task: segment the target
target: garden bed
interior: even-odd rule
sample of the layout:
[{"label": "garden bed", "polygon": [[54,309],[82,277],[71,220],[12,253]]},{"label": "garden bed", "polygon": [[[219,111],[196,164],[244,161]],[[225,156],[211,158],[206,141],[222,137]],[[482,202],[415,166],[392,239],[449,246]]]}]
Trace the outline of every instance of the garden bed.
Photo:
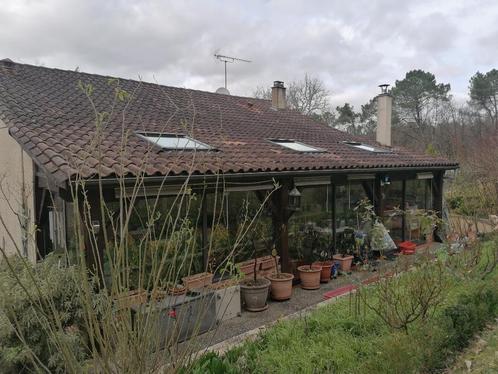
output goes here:
[{"label": "garden bed", "polygon": [[[444,299],[424,321],[415,321],[406,330],[393,328],[382,321],[378,315],[364,305],[358,308],[354,297],[347,297],[331,305],[325,306],[305,317],[290,321],[284,321],[263,332],[259,337],[227,352],[223,358],[211,355],[200,360],[204,365],[207,360],[217,360],[217,364],[241,372],[363,372],[374,373],[409,372],[429,372],[443,369],[450,364],[451,360],[486,323],[498,316],[498,290],[495,286],[498,278],[496,270],[483,280],[479,275],[465,278],[464,282],[456,276],[455,269],[444,268],[444,277],[448,279],[447,294]],[[490,242],[489,246],[496,246],[496,242]],[[306,296],[316,291],[307,291]]]}]

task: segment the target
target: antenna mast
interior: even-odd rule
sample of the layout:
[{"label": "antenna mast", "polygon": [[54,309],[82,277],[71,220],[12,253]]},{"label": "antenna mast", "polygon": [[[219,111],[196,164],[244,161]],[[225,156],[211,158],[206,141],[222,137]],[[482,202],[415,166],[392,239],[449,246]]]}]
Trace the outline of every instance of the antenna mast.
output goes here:
[{"label": "antenna mast", "polygon": [[218,54],[214,54],[214,57],[223,62],[224,62],[224,70],[225,84],[224,86],[226,90],[227,88],[227,63],[241,62],[245,62],[249,63],[252,61],[235,57],[222,55]]}]

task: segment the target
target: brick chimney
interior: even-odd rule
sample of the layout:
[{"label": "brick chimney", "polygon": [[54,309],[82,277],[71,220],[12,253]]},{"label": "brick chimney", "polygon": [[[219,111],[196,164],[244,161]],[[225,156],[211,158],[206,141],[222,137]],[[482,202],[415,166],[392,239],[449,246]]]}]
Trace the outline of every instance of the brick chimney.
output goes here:
[{"label": "brick chimney", "polygon": [[274,83],[272,89],[272,107],[276,109],[285,109],[286,107],[286,89],[284,85],[284,82],[280,81],[274,81]]},{"label": "brick chimney", "polygon": [[388,92],[389,84],[383,84],[378,86],[381,88],[381,93],[377,97],[377,120],[376,139],[381,145],[388,146],[392,146],[391,139],[391,130],[392,108],[392,96]]}]

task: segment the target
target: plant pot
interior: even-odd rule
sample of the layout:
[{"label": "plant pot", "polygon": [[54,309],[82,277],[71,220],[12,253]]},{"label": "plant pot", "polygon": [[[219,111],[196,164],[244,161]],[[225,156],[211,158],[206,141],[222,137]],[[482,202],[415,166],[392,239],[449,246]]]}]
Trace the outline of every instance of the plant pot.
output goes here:
[{"label": "plant pot", "polygon": [[270,295],[273,300],[281,301],[290,299],[292,295],[292,282],[295,275],[287,273],[283,273],[275,274],[275,273],[266,277],[271,281]]},{"label": "plant pot", "polygon": [[321,273],[321,277],[320,281],[323,283],[327,283],[330,281],[333,262],[331,261],[325,261],[321,262],[317,262],[312,264],[314,265],[321,266],[322,268]]},{"label": "plant pot", "polygon": [[295,280],[300,280],[300,274],[298,270],[297,271],[298,267],[304,265],[304,261],[300,260],[291,260],[290,263],[293,275]]},{"label": "plant pot", "polygon": [[433,233],[429,233],[431,234],[427,234],[425,235],[426,243],[429,244],[433,243]]},{"label": "plant pot", "polygon": [[175,296],[184,294],[187,292],[187,288],[182,285],[175,285],[173,286],[169,286],[167,289],[167,294]]},{"label": "plant pot", "polygon": [[271,283],[268,279],[262,278],[258,278],[254,283],[254,280],[246,280],[240,283],[241,292],[241,296],[242,302],[246,310],[254,312],[262,311],[267,309],[268,307],[267,301],[269,290]]},{"label": "plant pot", "polygon": [[209,285],[212,284],[213,274],[208,272],[203,272],[205,273],[201,273],[190,276],[184,277],[182,278],[185,288],[189,290],[197,288],[201,288]]},{"label": "plant pot", "polygon": [[298,267],[298,270],[300,274],[301,284],[301,288],[308,290],[315,290],[320,288],[320,283],[321,273],[322,267],[318,265],[311,265],[311,267],[308,265],[303,265]]},{"label": "plant pot", "polygon": [[351,266],[354,256],[343,256],[339,254],[333,256],[333,260],[339,262],[341,271],[344,272],[348,272],[351,270]]},{"label": "plant pot", "polygon": [[132,306],[139,305],[143,304],[147,302],[147,292],[143,289],[137,289],[139,290],[134,290],[121,293],[116,297],[115,302],[118,308],[118,309],[122,309],[131,308]]}]

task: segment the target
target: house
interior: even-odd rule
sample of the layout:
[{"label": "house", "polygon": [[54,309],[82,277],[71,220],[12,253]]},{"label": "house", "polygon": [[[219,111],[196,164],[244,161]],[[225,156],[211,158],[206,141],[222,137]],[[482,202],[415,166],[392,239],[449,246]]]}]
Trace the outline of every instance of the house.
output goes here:
[{"label": "house", "polygon": [[[272,89],[272,100],[266,100],[200,91],[17,63],[5,59],[0,61],[0,172],[3,187],[0,199],[0,244],[10,253],[19,252],[35,260],[54,250],[71,250],[70,229],[75,200],[71,189],[78,181],[85,181],[84,190],[91,207],[90,225],[98,231],[102,218],[98,207],[101,196],[118,209],[128,190],[136,185],[137,176],[143,184],[139,198],[144,199],[147,194],[167,197],[178,193],[187,180],[190,193],[198,193],[202,212],[197,224],[203,250],[204,266],[208,260],[205,248],[212,230],[213,202],[209,200],[213,193],[223,192],[221,222],[235,232],[242,200],[259,198],[277,183],[281,186],[271,195],[269,212],[264,218],[272,222],[284,269],[290,267],[289,234],[293,223],[312,223],[330,235],[330,239],[335,245],[344,227],[354,225],[353,205],[364,196],[372,201],[379,216],[384,217],[393,237],[402,240],[418,235],[417,228],[403,217],[391,218],[396,206],[442,211],[443,178],[446,170],[458,168],[457,164],[442,158],[419,154],[392,145],[390,136],[392,99],[386,91],[378,96],[378,118],[377,141],[370,141],[336,130],[288,108],[286,104],[284,83],[276,81]],[[293,215],[289,214],[289,196],[300,195],[301,205]],[[99,244],[103,241],[100,229]]]}]

